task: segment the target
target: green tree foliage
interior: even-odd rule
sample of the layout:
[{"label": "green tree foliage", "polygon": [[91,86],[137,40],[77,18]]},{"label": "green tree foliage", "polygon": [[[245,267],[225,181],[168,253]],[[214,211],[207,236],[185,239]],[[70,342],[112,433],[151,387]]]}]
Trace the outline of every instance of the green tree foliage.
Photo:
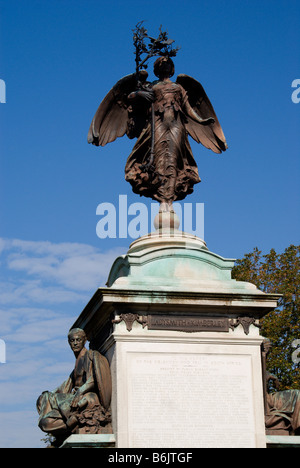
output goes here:
[{"label": "green tree foliage", "polygon": [[299,359],[295,359],[295,340],[298,340],[299,349],[300,331],[300,300],[299,296],[300,284],[300,246],[290,245],[283,253],[277,254],[273,248],[266,256],[257,247],[250,253],[246,254],[243,258],[236,261],[232,274],[234,279],[253,283],[261,290],[267,293],[274,293],[282,295],[277,308],[261,320],[261,334],[272,342],[272,347],[268,357],[267,364],[269,372],[276,375],[281,383],[280,390],[293,389],[300,389],[300,366]]}]

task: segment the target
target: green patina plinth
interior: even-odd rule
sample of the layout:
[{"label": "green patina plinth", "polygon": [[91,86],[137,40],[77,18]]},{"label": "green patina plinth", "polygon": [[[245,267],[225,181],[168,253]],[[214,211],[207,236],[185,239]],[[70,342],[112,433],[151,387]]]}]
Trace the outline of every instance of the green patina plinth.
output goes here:
[{"label": "green patina plinth", "polygon": [[195,291],[205,291],[241,293],[262,294],[253,284],[237,281],[231,278],[231,271],[234,265],[234,259],[226,259],[208,250],[205,242],[194,236],[177,230],[167,231],[162,230],[142,237],[132,243],[127,254],[117,258],[113,265],[106,286],[113,288],[131,289],[132,288],[158,290]]}]

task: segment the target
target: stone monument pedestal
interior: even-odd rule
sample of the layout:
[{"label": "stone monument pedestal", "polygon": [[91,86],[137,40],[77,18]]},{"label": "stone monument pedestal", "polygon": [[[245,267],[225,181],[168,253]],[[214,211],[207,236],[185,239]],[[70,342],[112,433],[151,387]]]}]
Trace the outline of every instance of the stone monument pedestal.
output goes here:
[{"label": "stone monument pedestal", "polygon": [[115,448],[115,438],[113,434],[73,434],[66,439],[63,443],[60,448]]},{"label": "stone monument pedestal", "polygon": [[203,240],[175,230],[167,232],[161,230],[143,237],[132,243],[127,254],[117,259],[111,269],[106,288],[99,288],[73,326],[84,329],[93,348],[106,355],[111,365],[113,390],[112,405],[113,430],[117,448],[186,448],[201,447],[266,448],[261,350],[263,338],[259,333],[259,319],[277,306],[278,295],[265,294],[249,283],[235,281],[231,277],[231,270],[234,264],[233,260],[223,258],[209,251]]},{"label": "stone monument pedestal", "polygon": [[275,436],[267,435],[267,448],[296,448],[300,449],[300,436]]}]

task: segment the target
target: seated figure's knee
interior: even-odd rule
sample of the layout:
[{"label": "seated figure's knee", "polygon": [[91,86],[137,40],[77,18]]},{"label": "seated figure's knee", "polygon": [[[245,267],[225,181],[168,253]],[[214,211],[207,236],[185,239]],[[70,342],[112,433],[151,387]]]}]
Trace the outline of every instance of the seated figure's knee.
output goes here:
[{"label": "seated figure's knee", "polygon": [[51,426],[51,420],[52,419],[44,417],[46,418],[42,418],[39,422],[38,425],[43,432],[50,432]]},{"label": "seated figure's knee", "polygon": [[66,423],[61,419],[48,417],[44,417],[39,421],[38,425],[43,432],[50,433],[54,435],[59,434],[65,433],[67,429]]}]

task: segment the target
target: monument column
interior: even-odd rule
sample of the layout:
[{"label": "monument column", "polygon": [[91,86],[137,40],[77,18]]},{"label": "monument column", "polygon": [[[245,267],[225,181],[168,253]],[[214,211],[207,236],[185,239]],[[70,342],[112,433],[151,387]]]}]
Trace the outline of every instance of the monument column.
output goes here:
[{"label": "monument column", "polygon": [[112,402],[112,421],[117,447],[127,448],[154,447],[158,448],[229,447],[266,447],[262,369],[261,362],[261,346],[263,339],[259,332],[259,319],[276,307],[278,296],[261,292],[253,284],[235,281],[231,278],[232,260],[223,258],[209,251],[202,239],[174,230],[172,235],[159,231],[134,242],[126,255],[118,258],[112,267],[106,288],[100,288],[83,311],[74,326],[84,328],[93,347],[100,350],[108,358],[111,367],[113,391]]}]

